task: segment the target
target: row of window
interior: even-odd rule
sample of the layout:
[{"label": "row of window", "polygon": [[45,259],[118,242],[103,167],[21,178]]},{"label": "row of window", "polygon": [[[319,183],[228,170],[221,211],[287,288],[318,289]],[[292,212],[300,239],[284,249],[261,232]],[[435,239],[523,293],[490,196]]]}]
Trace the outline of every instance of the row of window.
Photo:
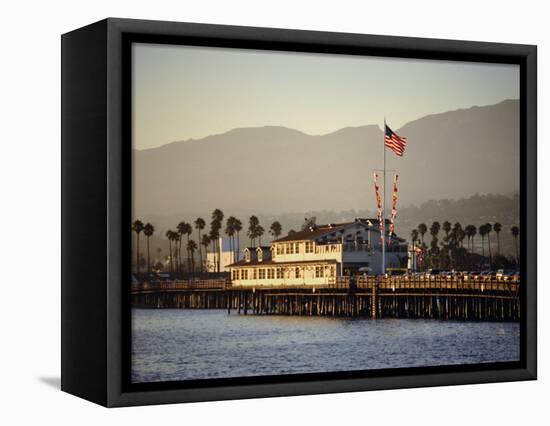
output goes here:
[{"label": "row of window", "polygon": [[[246,280],[250,279],[254,280],[259,279],[274,279],[275,277],[278,279],[283,279],[284,273],[283,268],[254,268],[250,270],[250,275],[248,269],[232,269],[232,280]],[[335,277],[335,267],[333,266],[328,267],[322,266],[316,266],[314,274],[316,278],[331,277]],[[295,267],[291,269],[291,275],[289,278],[303,278],[303,267]]]},{"label": "row of window", "polygon": [[[300,254],[300,243],[294,242],[295,243],[276,244],[276,255],[291,254]],[[314,246],[312,241],[305,241],[305,253],[314,253]]]}]

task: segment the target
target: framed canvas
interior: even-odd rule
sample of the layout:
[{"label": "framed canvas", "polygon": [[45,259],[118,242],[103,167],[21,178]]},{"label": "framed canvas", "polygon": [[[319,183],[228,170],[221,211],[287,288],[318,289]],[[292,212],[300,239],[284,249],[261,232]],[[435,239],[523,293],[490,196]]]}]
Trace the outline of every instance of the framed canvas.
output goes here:
[{"label": "framed canvas", "polygon": [[111,18],[62,35],[62,390],[106,406],[121,406],[536,379],[536,46],[118,19]]}]

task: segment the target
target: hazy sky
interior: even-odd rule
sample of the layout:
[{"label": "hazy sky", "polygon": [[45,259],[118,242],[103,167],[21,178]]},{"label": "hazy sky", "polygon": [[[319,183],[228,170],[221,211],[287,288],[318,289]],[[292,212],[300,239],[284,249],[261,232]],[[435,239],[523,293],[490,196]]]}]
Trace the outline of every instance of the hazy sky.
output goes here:
[{"label": "hazy sky", "polygon": [[134,149],[146,149],[176,141],[222,133],[237,127],[279,125],[297,129],[309,134],[325,134],[347,126],[374,124],[382,125],[385,115],[389,124],[396,129],[410,121],[434,113],[480,105],[494,104],[506,99],[519,99],[519,67],[512,65],[486,64],[319,54],[145,44],[133,44],[133,113]]}]

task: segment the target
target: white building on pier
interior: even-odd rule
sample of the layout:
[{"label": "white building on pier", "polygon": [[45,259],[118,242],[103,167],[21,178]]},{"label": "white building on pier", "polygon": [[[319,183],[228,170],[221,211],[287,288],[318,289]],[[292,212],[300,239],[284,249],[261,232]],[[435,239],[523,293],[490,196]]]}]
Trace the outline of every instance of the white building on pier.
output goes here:
[{"label": "white building on pier", "polygon": [[[334,283],[337,277],[357,273],[360,268],[370,268],[371,273],[378,274],[382,273],[382,253],[378,220],[357,219],[353,222],[337,224],[317,225],[272,241],[269,246],[244,248],[244,259],[227,266],[233,284],[246,286],[303,285],[316,285]],[[385,239],[391,242],[386,249],[386,268],[399,268],[405,263],[408,256],[406,243],[394,235]]]}]

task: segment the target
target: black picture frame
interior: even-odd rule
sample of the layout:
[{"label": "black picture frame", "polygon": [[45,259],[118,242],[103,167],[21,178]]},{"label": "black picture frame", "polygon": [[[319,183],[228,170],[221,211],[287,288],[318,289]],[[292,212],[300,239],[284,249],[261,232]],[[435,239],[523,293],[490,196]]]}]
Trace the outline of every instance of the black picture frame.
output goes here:
[{"label": "black picture frame", "polygon": [[[524,45],[382,36],[137,20],[109,18],[63,35],[62,44],[62,390],[105,406],[122,406],[341,392],[525,380],[536,380],[537,256],[536,154],[537,150],[537,46]],[[131,94],[130,63],[130,46],[132,42],[145,42],[359,55],[520,64],[521,183],[520,234],[522,286],[521,291],[521,362],[332,373],[161,383],[133,384],[129,383],[130,324],[128,287],[130,270],[130,98]]]}]

